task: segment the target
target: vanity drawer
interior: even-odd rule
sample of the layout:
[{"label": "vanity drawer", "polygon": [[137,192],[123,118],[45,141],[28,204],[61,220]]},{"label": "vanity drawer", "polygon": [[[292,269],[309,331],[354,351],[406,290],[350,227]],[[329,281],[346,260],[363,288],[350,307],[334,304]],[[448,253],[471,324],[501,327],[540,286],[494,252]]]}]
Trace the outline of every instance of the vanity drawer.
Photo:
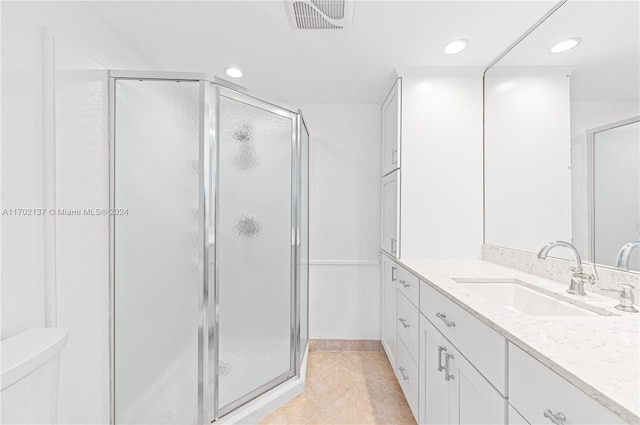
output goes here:
[{"label": "vanity drawer", "polygon": [[416,420],[418,417],[418,411],[419,399],[418,395],[419,387],[419,380],[418,367],[411,357],[406,347],[402,341],[398,340],[397,347],[397,358],[396,375],[399,381],[408,403]]},{"label": "vanity drawer", "polygon": [[404,343],[409,353],[415,362],[417,363],[419,342],[419,311],[403,294],[399,293],[397,300],[397,335]]},{"label": "vanity drawer", "polygon": [[419,292],[420,282],[419,278],[415,276],[407,270],[399,265],[395,265],[397,266],[396,277],[398,288],[400,292],[404,294],[410,302],[417,306],[419,305]]},{"label": "vanity drawer", "polygon": [[474,366],[502,395],[507,396],[506,377],[506,339],[449,299],[425,282],[421,282],[420,297],[420,311],[453,345],[457,347]]},{"label": "vanity drawer", "polygon": [[530,424],[553,424],[552,420],[543,415],[548,410],[554,414],[562,414],[566,418],[564,425],[579,424],[626,424],[623,420],[563,378],[513,344],[509,344],[509,374],[510,402]]}]

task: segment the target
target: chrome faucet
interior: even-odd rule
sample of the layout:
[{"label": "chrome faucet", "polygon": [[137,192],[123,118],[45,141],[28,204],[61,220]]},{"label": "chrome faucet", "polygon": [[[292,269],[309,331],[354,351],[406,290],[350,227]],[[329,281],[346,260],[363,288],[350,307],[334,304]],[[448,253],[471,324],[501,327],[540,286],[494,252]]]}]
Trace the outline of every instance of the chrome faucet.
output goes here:
[{"label": "chrome faucet", "polygon": [[634,242],[630,242],[624,245],[620,250],[617,256],[616,267],[621,268],[625,270],[629,270],[629,263],[630,255],[632,250],[640,245],[640,241],[636,241]]},{"label": "chrome faucet", "polygon": [[570,243],[563,241],[552,241],[544,246],[538,253],[538,258],[542,259],[546,259],[549,251],[556,247],[564,247],[568,249],[576,265],[571,267],[572,274],[569,289],[567,289],[567,293],[578,295],[586,295],[584,288],[584,284],[585,280],[592,285],[596,283],[597,279],[596,275],[584,273],[580,255],[576,248]]}]

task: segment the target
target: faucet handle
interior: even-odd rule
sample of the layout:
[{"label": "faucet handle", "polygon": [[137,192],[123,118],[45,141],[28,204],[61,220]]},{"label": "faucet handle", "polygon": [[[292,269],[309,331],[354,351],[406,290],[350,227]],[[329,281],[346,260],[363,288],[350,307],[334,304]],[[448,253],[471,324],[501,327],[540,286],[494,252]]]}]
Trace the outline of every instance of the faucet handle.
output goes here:
[{"label": "faucet handle", "polygon": [[586,280],[589,284],[594,285],[598,282],[599,278],[597,275],[598,274],[583,274],[582,277],[585,281]]},{"label": "faucet handle", "polygon": [[595,264],[591,263],[591,267],[592,271],[592,274],[586,273],[581,269],[577,270],[576,272],[577,272],[576,276],[587,282],[592,285],[594,285],[599,281],[599,277],[596,266]]}]

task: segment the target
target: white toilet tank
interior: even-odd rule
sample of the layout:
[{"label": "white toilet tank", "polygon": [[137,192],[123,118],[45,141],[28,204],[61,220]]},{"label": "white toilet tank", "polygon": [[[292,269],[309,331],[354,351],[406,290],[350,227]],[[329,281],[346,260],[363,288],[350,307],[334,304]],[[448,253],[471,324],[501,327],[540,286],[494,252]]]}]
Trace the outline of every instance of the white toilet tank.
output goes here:
[{"label": "white toilet tank", "polygon": [[0,394],[1,418],[0,423],[4,425],[15,424],[55,424],[55,419],[57,402],[60,354],[67,342],[68,334],[68,329],[54,328],[34,328],[4,340],[0,342],[0,356],[1,371],[0,382],[1,390]]}]

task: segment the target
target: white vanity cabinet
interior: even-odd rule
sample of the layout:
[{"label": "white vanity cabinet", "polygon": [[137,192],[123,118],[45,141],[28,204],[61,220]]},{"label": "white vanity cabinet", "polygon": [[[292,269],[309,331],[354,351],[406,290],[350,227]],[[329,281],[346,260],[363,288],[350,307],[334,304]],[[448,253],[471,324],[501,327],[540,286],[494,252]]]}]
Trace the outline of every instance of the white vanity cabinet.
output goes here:
[{"label": "white vanity cabinet", "polygon": [[443,361],[443,353],[445,349],[444,336],[421,314],[420,323],[420,343],[419,362],[420,366],[419,389],[419,424],[448,424],[450,420],[449,407],[449,396],[448,383],[445,379],[445,373]]},{"label": "white vanity cabinet", "polygon": [[507,396],[506,359],[507,342],[505,338],[425,282],[421,280],[420,297],[420,311],[439,331],[445,337],[464,353],[465,357],[473,364],[500,393]]},{"label": "white vanity cabinet", "polygon": [[383,145],[382,158],[382,175],[384,176],[400,167],[400,150],[401,106],[400,95],[401,97],[401,81],[399,78],[388,93],[386,98],[382,106],[382,141]]},{"label": "white vanity cabinet", "polygon": [[478,70],[447,70],[448,76],[443,76],[442,69],[425,70],[424,75],[399,75],[384,97],[382,105],[382,229],[381,248],[395,258],[474,259],[479,255],[479,247],[482,243],[483,180],[482,159],[482,72]]},{"label": "white vanity cabinet", "polygon": [[397,354],[396,375],[400,383],[402,390],[415,418],[418,418],[419,412],[419,368],[418,366],[411,357],[407,348],[402,340],[398,338],[397,345]]},{"label": "white vanity cabinet", "polygon": [[[422,268],[427,266],[423,263],[402,262],[382,253],[383,274],[382,327],[382,343],[408,402],[419,424],[429,425],[440,424],[578,425],[615,425],[628,423],[591,396],[512,343],[493,323],[465,303],[463,298],[456,297],[435,282],[430,282],[425,276],[416,274],[403,263]],[[434,270],[434,279],[445,279]],[[434,262],[436,268],[442,263]]]},{"label": "white vanity cabinet", "polygon": [[395,262],[383,254],[381,257],[382,271],[382,307],[381,342],[392,366],[395,366],[396,350],[396,331],[397,309],[397,293],[396,278],[398,267]]},{"label": "white vanity cabinet", "polygon": [[[389,256],[382,254],[382,343],[410,407],[419,424],[506,424],[506,400],[501,392],[506,390],[506,343],[504,338],[456,305]],[[450,328],[435,314],[441,312],[457,323]]]},{"label": "white vanity cabinet", "polygon": [[399,292],[397,298],[397,333],[398,339],[402,341],[414,363],[418,364],[419,328],[419,322],[420,314],[418,308],[409,301],[406,296]]},{"label": "white vanity cabinet", "polygon": [[[529,424],[540,425],[558,424],[569,425],[577,424],[586,425],[610,425],[627,423],[576,387],[519,348],[509,343],[509,385],[510,391],[509,402]],[[517,424],[520,419],[516,417],[512,423]]]},{"label": "white vanity cabinet", "polygon": [[472,364],[451,344],[446,344],[449,356],[449,365],[448,372],[449,376],[450,414],[449,424],[463,424],[468,425],[479,424],[495,425],[507,423],[505,414],[507,404],[506,400]]},{"label": "white vanity cabinet", "polygon": [[506,424],[506,400],[465,357],[454,345],[443,336],[433,324],[422,314],[420,325],[420,377],[419,381],[420,413],[419,424]]},{"label": "white vanity cabinet", "polygon": [[382,322],[381,326],[382,344],[407,400],[416,418],[418,417],[418,411],[419,393],[418,389],[419,377],[418,354],[419,326],[419,311],[418,306],[420,282],[418,278],[385,254],[382,254],[382,286]]},{"label": "white vanity cabinet", "polygon": [[[419,334],[419,322],[420,314],[418,309],[403,293],[399,286],[397,297],[397,320],[396,324],[397,330],[397,351],[396,374],[398,378],[409,405],[415,417],[418,418],[419,412],[419,366],[418,362],[419,346],[418,342]],[[407,272],[400,267],[399,271]],[[398,284],[401,285],[399,280]]]}]

